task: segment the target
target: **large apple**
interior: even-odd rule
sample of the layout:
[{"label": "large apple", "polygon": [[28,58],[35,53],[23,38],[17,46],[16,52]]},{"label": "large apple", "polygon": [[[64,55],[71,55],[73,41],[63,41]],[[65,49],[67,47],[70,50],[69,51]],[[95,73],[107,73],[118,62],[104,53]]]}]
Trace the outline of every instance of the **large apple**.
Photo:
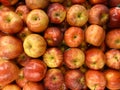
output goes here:
[{"label": "large apple", "polygon": [[37,32],[38,33],[42,32],[47,28],[49,21],[48,15],[45,13],[46,12],[41,9],[33,9],[35,10],[31,10],[28,14],[26,18],[26,23],[28,28],[33,32]]},{"label": "large apple", "polygon": [[24,52],[29,56],[35,58],[37,58],[43,55],[46,50],[47,44],[45,40],[41,35],[37,34],[32,34],[28,35],[25,39],[23,43]]}]

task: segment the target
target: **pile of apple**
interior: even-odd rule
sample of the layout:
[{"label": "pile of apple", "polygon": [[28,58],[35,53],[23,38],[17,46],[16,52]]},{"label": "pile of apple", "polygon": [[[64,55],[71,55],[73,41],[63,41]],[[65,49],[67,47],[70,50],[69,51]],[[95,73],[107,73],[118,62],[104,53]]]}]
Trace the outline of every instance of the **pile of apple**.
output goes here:
[{"label": "pile of apple", "polygon": [[120,6],[120,0],[0,0],[0,89],[3,90],[120,90]]}]

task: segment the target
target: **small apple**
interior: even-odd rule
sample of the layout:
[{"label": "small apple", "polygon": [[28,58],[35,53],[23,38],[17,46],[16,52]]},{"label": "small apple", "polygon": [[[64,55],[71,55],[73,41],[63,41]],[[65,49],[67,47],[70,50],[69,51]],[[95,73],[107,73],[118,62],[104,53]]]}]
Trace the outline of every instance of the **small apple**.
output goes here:
[{"label": "small apple", "polygon": [[85,0],[71,0],[73,4],[81,4],[87,1]]},{"label": "small apple", "polygon": [[104,74],[107,81],[106,87],[110,90],[119,90],[120,88],[120,71],[115,70],[111,69],[106,69],[108,70],[104,71]]},{"label": "small apple", "polygon": [[14,34],[19,32],[19,30],[20,32],[23,27],[23,21],[22,20],[15,12],[11,11],[3,11],[3,13],[1,13],[0,18],[0,29],[1,31],[6,33],[9,34]]},{"label": "small apple", "polygon": [[102,50],[101,50],[97,48],[90,48],[92,49],[88,49],[85,53],[85,62],[86,66],[90,68],[90,69],[99,70],[103,68],[106,62],[106,58],[105,55]]},{"label": "small apple", "polygon": [[63,22],[65,20],[66,14],[66,10],[64,6],[62,4],[58,3],[53,3],[51,4],[50,4],[47,10],[47,14],[51,23],[59,24]]},{"label": "small apple", "polygon": [[46,12],[41,9],[33,9],[35,10],[31,10],[28,14],[26,18],[26,23],[28,28],[33,32],[39,33],[44,31],[47,27],[49,22],[49,19],[46,13],[44,13]]},{"label": "small apple", "polygon": [[47,67],[46,65],[42,60],[38,59],[31,59],[23,69],[23,74],[25,78],[29,81],[37,82],[42,80],[45,76],[46,75]]},{"label": "small apple", "polygon": [[65,31],[64,36],[64,40],[66,45],[70,47],[76,47],[80,46],[84,39],[84,32],[81,28],[77,27],[70,27]]},{"label": "small apple", "polygon": [[13,59],[18,57],[23,51],[23,46],[21,40],[13,36],[7,35],[3,36],[0,38],[0,57],[6,59]]},{"label": "small apple", "polygon": [[64,77],[62,73],[59,69],[49,69],[46,74],[45,78],[44,79],[44,85],[46,89],[47,90],[60,90],[60,89],[62,86],[64,82]]},{"label": "small apple", "polygon": [[106,65],[111,68],[114,69],[120,70],[120,50],[116,49],[112,49],[108,50],[105,54],[106,58]]},{"label": "small apple", "polygon": [[45,30],[44,35],[44,37],[49,47],[50,46],[59,46],[61,43],[63,39],[63,34],[60,29],[61,28],[55,27],[49,27]]},{"label": "small apple", "polygon": [[72,26],[79,26],[77,27],[85,25],[87,23],[88,19],[88,12],[84,6],[79,4],[74,4],[76,5],[73,5],[68,9],[66,17],[67,22]]},{"label": "small apple", "polygon": [[107,23],[109,18],[109,8],[106,6],[102,4],[97,4],[93,6],[89,11],[89,23],[92,24],[103,25]]},{"label": "small apple", "polygon": [[7,85],[0,90],[21,90],[21,89],[18,85],[14,84],[9,84]]},{"label": "small apple", "polygon": [[98,25],[92,24],[93,25],[89,25],[87,29],[85,31],[85,36],[86,42],[94,46],[100,46],[103,42],[105,38],[105,30],[103,29],[104,28]]},{"label": "small apple", "polygon": [[0,4],[1,3],[6,6],[11,6],[16,4],[19,0],[0,0]]},{"label": "small apple", "polygon": [[120,2],[120,0],[109,0],[109,5],[112,9],[112,7],[116,7],[119,6]]},{"label": "small apple", "polygon": [[79,70],[68,70],[65,75],[65,83],[67,87],[71,90],[86,90],[87,86],[86,88],[85,82],[85,78],[83,73]]},{"label": "small apple", "polygon": [[63,57],[64,59],[65,64],[68,68],[72,69],[76,69],[81,67],[84,63],[85,59],[85,55],[83,51],[81,49],[77,48],[70,48],[66,50],[65,49]]},{"label": "small apple", "polygon": [[85,76],[86,83],[87,87],[91,90],[105,90],[106,84],[106,82],[107,84],[106,79],[103,73],[104,72],[102,72],[98,70],[94,70],[90,69],[86,71]]},{"label": "small apple", "polygon": [[48,6],[49,2],[49,0],[25,0],[25,4],[26,4],[28,8],[33,9],[40,9],[38,8],[42,9],[46,8]]},{"label": "small apple", "polygon": [[47,44],[44,38],[42,38],[44,37],[38,34],[31,34],[29,35],[25,38],[25,39],[23,43],[24,52],[29,56],[33,58],[37,58],[43,55],[46,50]]},{"label": "small apple", "polygon": [[63,55],[62,51],[58,48],[52,47],[53,48],[48,48],[44,54],[43,55],[43,60],[47,65],[48,67],[53,68],[61,66],[63,62]]},{"label": "small apple", "polygon": [[106,35],[106,40],[105,38],[106,44],[109,48],[120,49],[120,29],[113,29],[109,31]]}]

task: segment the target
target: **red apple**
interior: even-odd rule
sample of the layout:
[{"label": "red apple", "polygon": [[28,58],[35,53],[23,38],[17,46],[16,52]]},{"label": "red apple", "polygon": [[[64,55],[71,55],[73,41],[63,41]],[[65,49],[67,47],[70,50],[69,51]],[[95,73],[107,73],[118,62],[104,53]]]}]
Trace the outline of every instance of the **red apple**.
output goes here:
[{"label": "red apple", "polygon": [[64,86],[62,86],[64,83],[64,77],[62,73],[59,69],[49,69],[46,74],[45,78],[44,79],[44,85],[46,89],[47,90],[47,89],[50,90],[60,90],[60,88]]},{"label": "red apple", "polygon": [[73,69],[79,68],[84,64],[85,58],[84,52],[78,48],[70,48],[64,51],[64,56],[63,56],[65,64],[68,68]]},{"label": "red apple", "polygon": [[89,11],[89,22],[90,24],[94,24],[103,25],[107,23],[109,18],[109,8],[106,6],[102,4],[97,4],[93,6]]},{"label": "red apple", "polygon": [[71,0],[73,4],[80,4],[86,2],[86,0]]},{"label": "red apple", "polygon": [[110,90],[119,90],[120,88],[120,71],[115,70],[111,69],[107,69],[109,70],[104,71],[104,74],[106,78],[107,82],[106,87]]},{"label": "red apple", "polygon": [[63,22],[66,16],[66,10],[64,6],[62,4],[58,3],[53,3],[51,4],[50,4],[47,10],[47,14],[51,23],[53,23],[58,24]]},{"label": "red apple", "polygon": [[46,12],[41,9],[33,9],[35,10],[31,10],[28,14],[26,18],[26,23],[28,28],[33,32],[37,32],[38,33],[42,32],[47,28],[49,21],[49,19],[46,13],[44,13]]},{"label": "red apple", "polygon": [[105,40],[108,47],[111,48],[120,49],[120,29],[114,29],[113,31],[113,29],[106,34],[106,39]]},{"label": "red apple", "polygon": [[81,28],[77,27],[70,27],[65,31],[64,36],[64,40],[66,45],[70,47],[76,47],[80,46],[84,39],[84,32]]},{"label": "red apple", "polygon": [[88,19],[88,12],[84,6],[79,4],[74,4],[76,5],[72,5],[67,12],[67,14],[66,19],[68,23],[72,26],[79,26],[77,27],[85,25],[87,23]]},{"label": "red apple", "polygon": [[19,0],[0,0],[1,3],[6,6],[11,6],[16,4]]},{"label": "red apple", "polygon": [[25,0],[25,4],[26,4],[28,8],[33,9],[40,9],[38,8],[42,9],[46,8],[48,6],[49,2],[49,0]]},{"label": "red apple", "polygon": [[23,70],[23,74],[25,78],[29,81],[37,82],[42,80],[45,76],[47,70],[47,66],[46,65],[42,60],[38,59],[31,59],[24,68]]},{"label": "red apple", "polygon": [[26,21],[26,18],[29,12],[30,12],[29,8],[25,5],[20,5],[16,8],[15,12],[21,17],[24,22]]},{"label": "red apple", "polygon": [[105,38],[105,30],[103,29],[104,28],[98,25],[93,25],[95,24],[88,26],[88,27],[85,31],[85,36],[86,42],[94,46],[100,46],[103,42]]},{"label": "red apple", "polygon": [[47,65],[48,67],[53,68],[61,66],[63,62],[63,55],[62,51],[58,48],[52,47],[54,48],[48,48],[44,54],[43,55],[43,60]]},{"label": "red apple", "polygon": [[95,4],[108,4],[108,1],[106,0],[89,0],[90,4],[94,5]]},{"label": "red apple", "polygon": [[91,69],[98,70],[103,68],[106,62],[106,58],[105,55],[102,50],[101,50],[97,48],[90,48],[92,49],[88,49],[85,53],[85,57],[86,55],[85,59],[85,63],[87,66],[88,67]]},{"label": "red apple", "polygon": [[49,46],[59,46],[61,43],[63,39],[63,34],[59,28],[57,27],[49,27],[45,30],[44,35],[44,37],[46,41]]},{"label": "red apple", "polygon": [[10,84],[6,85],[6,86],[1,89],[3,90],[21,90],[21,88],[15,84]]},{"label": "red apple", "polygon": [[10,34],[14,34],[19,32],[19,30],[20,32],[23,27],[23,21],[22,20],[15,12],[11,11],[3,11],[5,12],[1,13],[0,18],[0,30],[3,32]]},{"label": "red apple", "polygon": [[119,6],[120,2],[120,0],[109,0],[109,5],[110,7],[114,7]]},{"label": "red apple", "polygon": [[38,34],[31,34],[29,35],[25,38],[25,39],[23,43],[24,52],[30,57],[35,58],[37,58],[41,56],[45,53],[47,46],[47,44],[44,38],[42,38],[44,37]]},{"label": "red apple", "polygon": [[103,73],[104,72],[102,72],[98,70],[94,70],[90,69],[86,71],[85,76],[86,83],[87,87],[91,90],[105,90],[106,84],[106,82],[107,84],[106,79]]},{"label": "red apple", "polygon": [[109,20],[108,27],[111,28],[119,28],[120,26],[120,14],[119,16],[120,12],[120,8],[118,7],[112,7],[114,8],[110,8],[109,11]]},{"label": "red apple", "polygon": [[16,58],[23,52],[23,48],[21,40],[20,40],[17,38],[13,36],[7,35],[9,36],[2,36],[0,39],[0,57],[6,59],[12,59]]},{"label": "red apple", "polygon": [[22,90],[45,90],[43,85],[41,83],[35,82],[29,82],[27,83],[26,83]]},{"label": "red apple", "polygon": [[8,61],[3,59],[1,60],[0,58],[0,69],[1,67],[0,72],[0,85],[1,87],[11,83],[17,79],[19,73],[19,69],[17,65],[10,61]]},{"label": "red apple", "polygon": [[84,75],[81,71],[77,70],[68,70],[65,75],[65,83],[67,87],[71,90],[86,90],[87,86],[86,88],[85,82],[85,78]]},{"label": "red apple", "polygon": [[111,49],[109,50],[105,53],[106,57],[106,65],[111,68],[115,69],[120,70],[120,50],[116,49]]}]

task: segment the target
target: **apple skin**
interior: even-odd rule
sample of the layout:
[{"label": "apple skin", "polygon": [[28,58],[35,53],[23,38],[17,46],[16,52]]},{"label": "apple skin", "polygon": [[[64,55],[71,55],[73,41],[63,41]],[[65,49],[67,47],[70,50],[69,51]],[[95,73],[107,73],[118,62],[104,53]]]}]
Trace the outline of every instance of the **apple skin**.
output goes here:
[{"label": "apple skin", "polygon": [[1,12],[6,11],[15,11],[15,8],[12,6],[8,6],[0,5],[0,12],[3,11]]},{"label": "apple skin", "polygon": [[49,3],[49,0],[25,0],[25,5],[26,3],[27,7],[33,10],[34,9],[43,9],[47,7]]},{"label": "apple skin", "polygon": [[23,27],[23,21],[22,20],[15,12],[11,11],[3,11],[5,12],[1,13],[0,18],[0,29],[1,31],[6,33],[9,34],[14,34],[19,32],[19,30],[20,32]]},{"label": "apple skin", "polygon": [[89,23],[92,24],[103,25],[107,23],[109,18],[109,9],[106,5],[102,4],[97,4],[93,6],[89,11]]},{"label": "apple skin", "polygon": [[86,0],[72,0],[70,1],[74,4],[80,4],[86,2]]},{"label": "apple skin", "polygon": [[26,83],[22,90],[45,90],[43,85],[41,83],[35,82],[29,82],[27,83]]},{"label": "apple skin", "polygon": [[109,20],[108,27],[112,29],[117,28],[119,28],[120,26],[120,14],[119,16],[120,12],[120,8],[118,7],[112,7],[114,8],[110,8],[109,11]]},{"label": "apple skin", "polygon": [[44,37],[38,34],[31,34],[29,35],[25,38],[25,39],[23,43],[24,52],[30,57],[35,58],[37,58],[41,56],[45,53],[47,46],[47,44],[44,38],[42,38]]},{"label": "apple skin", "polygon": [[23,70],[23,74],[25,78],[29,81],[37,82],[42,80],[45,76],[47,70],[47,66],[46,65],[42,60],[38,59],[31,59],[24,68]]},{"label": "apple skin", "polygon": [[106,65],[111,68],[113,69],[117,69],[118,71],[120,68],[120,50],[116,49],[112,49],[108,50],[105,54],[106,58]]},{"label": "apple skin", "polygon": [[21,90],[21,89],[18,85],[14,84],[10,84],[6,85],[6,86],[1,89],[3,90]]},{"label": "apple skin", "polygon": [[55,3],[63,3],[65,1],[63,0],[50,0],[50,2]]},{"label": "apple skin", "polygon": [[55,27],[49,27],[45,30],[44,35],[44,37],[49,47],[50,46],[59,46],[61,43],[63,39],[63,34],[60,29],[61,28]]},{"label": "apple skin", "polygon": [[84,32],[81,28],[77,27],[70,27],[65,31],[64,36],[64,40],[66,45],[70,47],[77,47],[81,45],[81,44],[84,40]]},{"label": "apple skin", "polygon": [[85,53],[85,62],[86,66],[90,68],[90,69],[99,70],[103,68],[106,63],[106,59],[105,55],[102,50],[101,50],[97,48],[90,48],[92,49],[88,49]]},{"label": "apple skin", "polygon": [[87,86],[86,88],[85,81],[85,79],[84,74],[79,70],[76,69],[72,70],[68,70],[65,74],[65,78],[64,76],[65,80],[65,83],[67,87],[71,90],[86,90]]},{"label": "apple skin", "polygon": [[67,12],[66,19],[69,24],[69,25],[74,26],[79,26],[77,27],[85,25],[87,23],[88,19],[88,12],[84,6],[78,4],[74,4],[76,5],[73,5],[69,8]]},{"label": "apple skin", "polygon": [[108,1],[106,0],[89,0],[90,4],[94,5],[97,4],[108,4]]},{"label": "apple skin", "polygon": [[85,76],[86,83],[87,87],[91,90],[105,90],[105,89],[107,82],[103,72],[102,72],[98,70],[94,70],[90,69],[86,71]]},{"label": "apple skin", "polygon": [[65,49],[63,56],[65,65],[69,68],[71,69],[75,69],[79,68],[83,65],[85,60],[85,54],[84,53],[81,49],[77,48],[70,48],[66,50]]},{"label": "apple skin", "polygon": [[0,0],[0,4],[1,3],[6,6],[11,6],[16,4],[19,0]]},{"label": "apple skin", "polygon": [[23,48],[21,40],[13,36],[8,35],[8,37],[6,34],[4,37],[3,35],[0,39],[0,57],[6,59],[12,59],[16,58],[23,52]]},{"label": "apple skin", "polygon": [[50,4],[47,10],[47,14],[51,23],[59,24],[63,22],[65,20],[66,14],[66,10],[64,6],[62,4],[58,3],[53,3],[51,4]]},{"label": "apple skin", "polygon": [[1,67],[0,72],[0,85],[1,87],[11,83],[18,78],[19,70],[18,66],[14,63],[13,62],[2,59],[0,59],[0,69]]},{"label": "apple skin", "polygon": [[62,90],[59,88],[62,88],[62,86],[64,83],[64,77],[60,69],[57,69],[53,68],[55,69],[50,69],[48,70],[44,79],[44,85],[46,89],[47,90],[47,89],[50,90]]},{"label": "apple skin", "polygon": [[120,0],[109,0],[109,5],[111,8],[114,7],[118,6],[120,4]]},{"label": "apple skin", "polygon": [[109,48],[120,49],[120,29],[113,29],[109,31],[106,35],[106,36],[105,40],[106,44]]},{"label": "apple skin", "polygon": [[108,69],[104,71],[104,74],[107,81],[106,87],[111,90],[119,90],[120,88],[120,72],[116,70],[110,69]]},{"label": "apple skin", "polygon": [[85,38],[86,40],[85,41],[90,44],[94,46],[100,46],[103,42],[105,38],[105,30],[103,29],[104,28],[98,25],[96,25],[92,24],[94,25],[89,25],[87,29],[85,31]]},{"label": "apple skin", "polygon": [[48,48],[44,54],[43,55],[43,60],[47,65],[48,67],[53,68],[61,66],[63,62],[63,55],[62,51],[58,48],[52,47],[53,48]]}]

